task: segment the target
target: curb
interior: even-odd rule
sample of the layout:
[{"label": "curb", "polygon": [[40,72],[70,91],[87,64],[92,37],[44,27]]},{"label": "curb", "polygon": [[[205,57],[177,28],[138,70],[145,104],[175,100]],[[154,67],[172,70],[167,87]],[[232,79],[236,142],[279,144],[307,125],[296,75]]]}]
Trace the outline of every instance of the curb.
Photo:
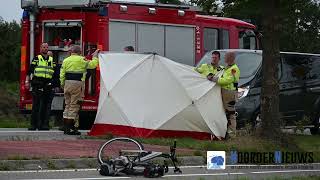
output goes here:
[{"label": "curb", "polygon": [[[41,170],[50,170],[73,169],[86,169],[99,168],[99,164],[96,158],[81,158],[77,159],[54,159],[32,160],[0,160],[0,172],[3,171],[10,171]],[[186,156],[184,157],[177,157],[180,166],[191,166],[204,165],[206,161],[203,156]],[[160,158],[153,160],[156,162],[162,162],[162,158]]]}]

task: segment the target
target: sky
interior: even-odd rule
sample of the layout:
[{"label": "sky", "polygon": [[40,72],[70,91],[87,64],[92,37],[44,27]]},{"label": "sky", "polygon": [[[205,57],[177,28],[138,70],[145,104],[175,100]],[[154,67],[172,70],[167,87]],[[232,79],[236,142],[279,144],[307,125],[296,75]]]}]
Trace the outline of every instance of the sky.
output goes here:
[{"label": "sky", "polygon": [[1,3],[0,8],[0,16],[6,21],[14,21],[12,20],[20,21],[21,17],[22,17],[21,0],[0,0]]}]

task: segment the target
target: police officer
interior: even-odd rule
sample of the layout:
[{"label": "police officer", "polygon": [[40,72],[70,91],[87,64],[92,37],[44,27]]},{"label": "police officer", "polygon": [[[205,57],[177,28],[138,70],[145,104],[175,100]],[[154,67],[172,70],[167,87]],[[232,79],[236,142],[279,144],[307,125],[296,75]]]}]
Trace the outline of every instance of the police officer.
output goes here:
[{"label": "police officer", "polygon": [[[70,51],[71,55],[64,60],[60,72],[60,80],[61,86],[64,90],[65,104],[65,108],[63,113],[64,123],[64,133],[71,135],[78,135],[82,134],[78,131],[79,123],[79,117],[78,113],[80,108],[80,103],[82,99],[83,84],[85,80],[86,74],[87,69],[93,69],[97,67],[98,63],[98,54],[99,50],[96,50],[93,54],[93,60],[87,62],[84,57],[80,55],[81,53],[81,47],[77,45],[72,45]],[[74,125],[74,129],[72,132],[71,129]]]},{"label": "police officer", "polygon": [[[223,66],[221,66],[219,65],[220,57],[220,52],[216,51],[214,51],[212,52],[211,63],[209,64],[203,64],[199,67],[195,68],[195,71],[199,72],[204,77],[208,77],[208,78],[210,81],[216,73],[222,70],[223,70]],[[208,76],[210,74],[209,78]]]},{"label": "police officer", "polygon": [[225,56],[225,62],[227,66],[224,71],[222,76],[220,77],[216,77],[212,78],[212,81],[216,82],[221,86],[222,92],[221,90],[222,95],[223,105],[226,112],[227,117],[228,121],[228,127],[227,134],[231,137],[236,135],[236,122],[235,109],[235,105],[237,97],[238,84],[240,75],[240,71],[238,67],[235,63],[235,53],[233,52],[227,52]]},{"label": "police officer", "polygon": [[28,90],[30,87],[30,81],[31,79],[32,95],[32,102],[33,106],[32,108],[31,123],[31,127],[27,130],[49,130],[49,117],[51,108],[51,104],[53,96],[53,88],[55,88],[55,91],[59,91],[59,83],[56,65],[52,57],[48,55],[48,43],[42,43],[40,47],[40,54],[33,59],[28,72],[25,82],[25,86]]}]

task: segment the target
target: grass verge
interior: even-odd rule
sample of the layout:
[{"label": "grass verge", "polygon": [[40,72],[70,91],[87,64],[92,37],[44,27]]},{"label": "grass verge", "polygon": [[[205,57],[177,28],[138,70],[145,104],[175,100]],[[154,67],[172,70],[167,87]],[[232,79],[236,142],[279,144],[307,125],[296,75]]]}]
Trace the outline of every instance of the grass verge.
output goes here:
[{"label": "grass verge", "polygon": [[1,117],[0,120],[0,128],[28,128],[30,126],[30,122],[23,118],[6,117]]},{"label": "grass verge", "polygon": [[[177,147],[191,149],[195,150],[193,155],[202,156],[206,156],[206,151],[223,151],[230,152],[231,150],[235,150],[239,152],[272,152],[276,151],[297,152],[313,152],[313,156],[314,162],[320,162],[320,136],[298,135],[288,135],[289,143],[287,144],[280,144],[267,140],[259,138],[253,135],[244,135],[230,140],[222,141],[197,140],[189,138],[181,138],[177,139],[171,138],[135,138],[144,144],[148,144],[166,146],[171,146],[176,139],[177,143]],[[98,137],[94,137],[82,136],[82,138],[87,139],[110,139],[114,136],[109,135]]]}]

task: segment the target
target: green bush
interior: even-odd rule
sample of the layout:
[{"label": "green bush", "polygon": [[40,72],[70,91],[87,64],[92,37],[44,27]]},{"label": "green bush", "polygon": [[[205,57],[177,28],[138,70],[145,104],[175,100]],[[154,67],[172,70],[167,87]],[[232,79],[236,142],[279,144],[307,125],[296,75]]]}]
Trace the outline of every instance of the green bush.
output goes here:
[{"label": "green bush", "polygon": [[0,40],[0,62],[1,60],[0,67],[0,81],[18,81],[19,79],[19,75],[20,67],[20,57],[21,35],[21,26],[15,21],[11,22],[7,22],[3,21],[0,17],[0,35],[1,33]]}]

